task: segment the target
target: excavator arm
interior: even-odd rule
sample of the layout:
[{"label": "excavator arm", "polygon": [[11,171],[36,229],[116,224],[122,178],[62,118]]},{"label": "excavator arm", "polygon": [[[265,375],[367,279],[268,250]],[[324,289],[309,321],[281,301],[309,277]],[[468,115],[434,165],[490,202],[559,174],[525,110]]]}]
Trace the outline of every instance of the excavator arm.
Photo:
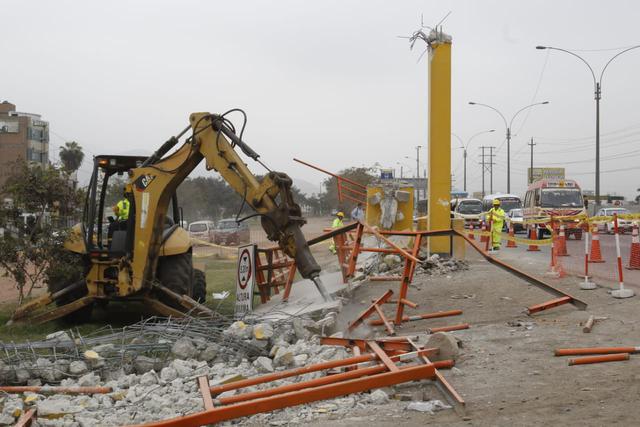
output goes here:
[{"label": "excavator arm", "polygon": [[[259,155],[248,146],[234,131],[224,116],[203,112],[190,115],[190,125],[182,134],[170,139],[138,168],[131,170],[127,193],[132,200],[133,211],[130,215],[130,226],[135,226],[135,233],[130,233],[131,239],[130,246],[133,255],[128,278],[121,278],[119,286],[130,287],[121,291],[128,293],[142,289],[147,283],[152,281],[159,255],[163,225],[171,196],[180,184],[204,158],[207,170],[216,170],[225,180],[261,218],[261,223],[269,239],[278,243],[285,253],[294,259],[300,275],[313,281],[325,300],[331,299],[319,278],[320,268],[311,253],[300,227],[306,223],[299,207],[292,198],[292,180],[284,173],[270,171],[260,180],[251,172],[236,150],[238,148],[249,157],[259,162]],[[168,151],[178,144],[178,137],[190,131],[191,135],[181,147],[169,156],[163,158]]]}]

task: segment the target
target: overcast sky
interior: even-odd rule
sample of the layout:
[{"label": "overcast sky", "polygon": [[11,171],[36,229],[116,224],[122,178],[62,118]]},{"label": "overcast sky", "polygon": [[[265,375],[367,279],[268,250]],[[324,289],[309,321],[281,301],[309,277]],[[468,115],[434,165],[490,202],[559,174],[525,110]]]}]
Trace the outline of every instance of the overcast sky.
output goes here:
[{"label": "overcast sky", "polygon": [[[535,166],[566,166],[568,178],[574,178],[586,189],[594,189],[595,113],[592,78],[586,65],[566,53],[535,50],[539,44],[575,50],[591,63],[598,75],[606,61],[622,48],[640,44],[640,3],[629,1],[531,1],[279,1],[6,1],[2,1],[0,97],[17,105],[19,111],[39,113],[51,123],[51,158],[56,161],[58,146],[69,140],[79,141],[89,156],[106,153],[149,153],[188,124],[188,115],[196,111],[222,112],[235,107],[243,108],[250,118],[244,137],[270,167],[319,186],[322,175],[292,161],[295,156],[334,171],[347,167],[376,164],[415,174],[415,145],[427,145],[427,58],[418,61],[423,45],[409,52],[409,42],[397,36],[408,35],[419,27],[422,13],[426,25],[433,25],[451,11],[442,28],[453,37],[452,130],[466,142],[471,135],[491,128],[497,132],[475,137],[468,151],[468,190],[481,190],[480,145],[496,146],[493,190],[506,191],[506,151],[503,120],[492,110],[467,104],[471,100],[495,106],[510,120],[514,113],[531,102],[551,101],[519,115],[514,122],[512,146],[512,192],[524,193],[529,156],[528,139],[535,137]],[[604,74],[601,108],[601,193],[616,192],[632,198],[640,184],[640,116],[637,109],[640,90],[640,52],[639,48],[616,59]],[[456,188],[462,188],[462,150],[453,149],[452,160]],[[91,165],[86,160],[79,177],[86,180]],[[454,137],[452,147],[460,146]]]}]

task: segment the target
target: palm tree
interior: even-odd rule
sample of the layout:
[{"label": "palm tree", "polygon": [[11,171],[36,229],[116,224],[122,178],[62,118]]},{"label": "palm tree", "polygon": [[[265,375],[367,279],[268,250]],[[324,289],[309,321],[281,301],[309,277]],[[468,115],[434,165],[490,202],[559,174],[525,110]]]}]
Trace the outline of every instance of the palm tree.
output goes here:
[{"label": "palm tree", "polygon": [[60,158],[64,168],[67,172],[71,173],[79,169],[81,165],[84,158],[84,154],[80,145],[74,141],[66,142],[64,146],[60,148]]}]

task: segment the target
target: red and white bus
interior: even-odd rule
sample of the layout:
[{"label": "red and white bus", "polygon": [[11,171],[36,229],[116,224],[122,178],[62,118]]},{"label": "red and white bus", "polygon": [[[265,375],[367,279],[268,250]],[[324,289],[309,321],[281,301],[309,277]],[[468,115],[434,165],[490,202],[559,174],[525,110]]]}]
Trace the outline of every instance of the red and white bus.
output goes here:
[{"label": "red and white bus", "polygon": [[[539,219],[547,219],[551,217],[570,216],[586,214],[582,192],[575,180],[563,179],[556,180],[544,179],[535,182],[530,185],[525,196],[523,209],[524,215],[524,220]],[[580,220],[565,221],[565,231],[567,234],[567,239],[572,234],[577,241],[582,239],[582,231]]]}]

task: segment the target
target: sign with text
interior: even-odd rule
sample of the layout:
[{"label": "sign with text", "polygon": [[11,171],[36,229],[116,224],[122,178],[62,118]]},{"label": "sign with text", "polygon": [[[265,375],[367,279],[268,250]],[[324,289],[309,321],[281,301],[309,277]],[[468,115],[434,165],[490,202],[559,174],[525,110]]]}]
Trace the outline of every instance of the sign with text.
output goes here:
[{"label": "sign with text", "polygon": [[565,179],[565,168],[537,168],[528,168],[529,183],[535,182],[539,180],[545,179],[549,179],[556,180]]},{"label": "sign with text", "polygon": [[240,318],[252,311],[253,293],[255,282],[256,271],[255,264],[255,259],[257,248],[256,244],[251,244],[239,247],[238,252],[236,287],[236,300],[234,314],[236,318]]}]

